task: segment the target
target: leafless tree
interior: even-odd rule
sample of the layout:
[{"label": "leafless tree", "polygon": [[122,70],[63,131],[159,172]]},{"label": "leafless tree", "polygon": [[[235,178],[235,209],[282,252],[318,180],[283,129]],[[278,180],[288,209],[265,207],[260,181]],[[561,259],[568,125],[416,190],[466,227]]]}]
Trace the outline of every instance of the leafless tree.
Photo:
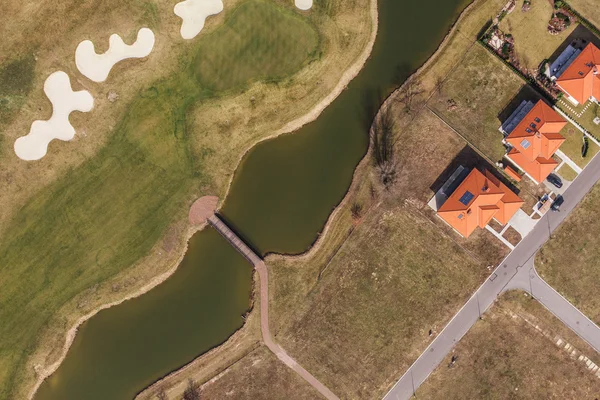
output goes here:
[{"label": "leafless tree", "polygon": [[200,386],[194,381],[194,380],[190,379],[188,381],[188,385],[184,392],[182,399],[183,400],[200,400],[201,398]]},{"label": "leafless tree", "polygon": [[396,180],[396,166],[394,156],[394,141],[393,139],[395,123],[389,107],[381,109],[372,126],[372,140],[373,150],[372,155],[375,166],[378,170],[381,182],[387,190],[390,188]]},{"label": "leafless tree", "polygon": [[360,203],[356,202],[354,202],[351,207],[351,211],[352,217],[354,220],[358,220],[360,219],[362,215],[363,207]]},{"label": "leafless tree", "polygon": [[435,91],[440,95],[442,95],[444,82],[443,77],[439,76],[436,78],[435,87]]},{"label": "leafless tree", "polygon": [[396,101],[404,105],[404,112],[411,113],[414,108],[416,104],[416,99],[418,95],[423,93],[424,91],[420,82],[413,78],[409,78],[403,85],[400,89],[398,94],[396,98]]},{"label": "leafless tree", "polygon": [[164,388],[160,388],[157,394],[156,393],[156,398],[159,400],[168,400],[168,397],[166,393]]}]

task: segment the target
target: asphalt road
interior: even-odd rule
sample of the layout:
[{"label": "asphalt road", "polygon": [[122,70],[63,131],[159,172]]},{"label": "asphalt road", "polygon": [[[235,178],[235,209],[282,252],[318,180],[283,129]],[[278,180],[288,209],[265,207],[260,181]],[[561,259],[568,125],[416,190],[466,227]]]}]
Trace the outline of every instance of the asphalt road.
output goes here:
[{"label": "asphalt road", "polygon": [[401,400],[410,398],[416,390],[435,369],[454,346],[476,322],[484,311],[491,306],[497,297],[505,290],[517,288],[530,292],[547,308],[593,347],[600,352],[600,329],[538,276],[533,267],[534,256],[555,230],[572,211],[600,178],[600,157],[595,157],[568,188],[563,195],[564,199],[560,212],[548,212],[536,225],[529,235],[525,237],[494,271],[490,276],[465,304],[442,331],[386,395],[383,400]]}]

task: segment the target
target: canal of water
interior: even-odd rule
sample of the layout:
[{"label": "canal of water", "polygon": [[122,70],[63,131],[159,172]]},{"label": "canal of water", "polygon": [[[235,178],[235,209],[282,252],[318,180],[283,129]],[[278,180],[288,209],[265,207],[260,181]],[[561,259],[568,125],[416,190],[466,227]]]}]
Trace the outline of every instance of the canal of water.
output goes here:
[{"label": "canal of water", "polygon": [[[342,199],[350,185],[354,169],[367,150],[370,123],[382,100],[432,54],[461,10],[466,6],[468,0],[379,0],[379,32],[372,55],[361,72],[348,87],[318,118],[295,133],[261,143],[246,155],[236,173],[222,212],[226,220],[262,254],[273,252],[295,254],[305,251],[316,239],[330,213]],[[225,340],[243,324],[242,316],[248,308],[252,284],[252,270],[245,260],[211,228],[197,233],[190,240],[188,251],[176,273],[164,283],[140,297],[103,311],[82,325],[63,364],[41,387],[35,398],[42,400],[87,399],[130,399],[154,381],[186,364]]]}]

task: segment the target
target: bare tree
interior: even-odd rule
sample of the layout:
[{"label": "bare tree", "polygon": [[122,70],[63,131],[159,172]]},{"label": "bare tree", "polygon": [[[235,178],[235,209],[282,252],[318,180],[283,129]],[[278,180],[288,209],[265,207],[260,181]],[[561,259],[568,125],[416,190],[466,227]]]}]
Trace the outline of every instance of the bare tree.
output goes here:
[{"label": "bare tree", "polygon": [[164,388],[160,388],[157,394],[156,393],[156,398],[159,400],[168,400],[168,397]]},{"label": "bare tree", "polygon": [[435,91],[440,95],[442,95],[443,89],[444,81],[443,77],[439,76],[436,78],[435,85]]},{"label": "bare tree", "polygon": [[372,126],[372,140],[373,150],[372,155],[374,163],[379,173],[380,179],[385,188],[388,189],[392,186],[396,179],[396,166],[394,156],[394,143],[393,138],[395,122],[388,106],[381,109]]},{"label": "bare tree", "polygon": [[182,399],[183,400],[200,400],[201,398],[200,386],[192,379],[188,379],[188,385],[184,392]]},{"label": "bare tree", "polygon": [[360,203],[356,202],[354,202],[351,207],[351,211],[352,217],[355,221],[360,219],[362,215],[363,207]]},{"label": "bare tree", "polygon": [[409,78],[403,85],[400,89],[396,98],[396,101],[404,105],[404,111],[410,114],[416,104],[415,100],[418,95],[423,93],[424,91],[420,82],[413,78]]}]

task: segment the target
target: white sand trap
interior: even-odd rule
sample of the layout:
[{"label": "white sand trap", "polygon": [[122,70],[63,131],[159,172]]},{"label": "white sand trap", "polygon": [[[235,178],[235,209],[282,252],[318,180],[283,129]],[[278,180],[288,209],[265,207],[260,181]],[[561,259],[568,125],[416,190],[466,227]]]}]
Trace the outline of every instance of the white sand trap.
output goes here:
[{"label": "white sand trap", "polygon": [[136,41],[131,45],[126,45],[118,34],[111,35],[109,39],[109,50],[103,54],[96,54],[93,42],[89,40],[82,41],[77,47],[75,56],[77,67],[82,74],[93,81],[97,82],[101,82],[105,81],[114,65],[120,61],[130,58],[142,58],[148,56],[152,50],[155,42],[155,37],[152,31],[147,28],[142,28],[138,32]]},{"label": "white sand trap", "polygon": [[313,4],[313,0],[295,0],[295,4],[298,9],[306,11],[307,10],[311,9]]},{"label": "white sand trap", "polygon": [[204,26],[206,18],[211,15],[219,14],[224,8],[222,0],[186,0],[176,4],[174,8],[174,13],[182,19],[182,25],[180,30],[181,36],[185,39],[192,39],[200,33]]},{"label": "white sand trap", "polygon": [[62,71],[57,71],[50,75],[46,80],[44,86],[44,92],[52,104],[53,108],[53,112],[51,117],[48,121],[37,120],[32,123],[30,131],[28,135],[20,137],[14,142],[14,149],[17,156],[24,160],[36,160],[40,159],[46,155],[49,142],[56,138],[65,141],[71,140],[75,134],[75,130],[69,121],[69,116],[72,111],[88,112],[93,108],[94,100],[91,94],[85,90],[74,92],[71,87],[70,80],[67,74]]}]

